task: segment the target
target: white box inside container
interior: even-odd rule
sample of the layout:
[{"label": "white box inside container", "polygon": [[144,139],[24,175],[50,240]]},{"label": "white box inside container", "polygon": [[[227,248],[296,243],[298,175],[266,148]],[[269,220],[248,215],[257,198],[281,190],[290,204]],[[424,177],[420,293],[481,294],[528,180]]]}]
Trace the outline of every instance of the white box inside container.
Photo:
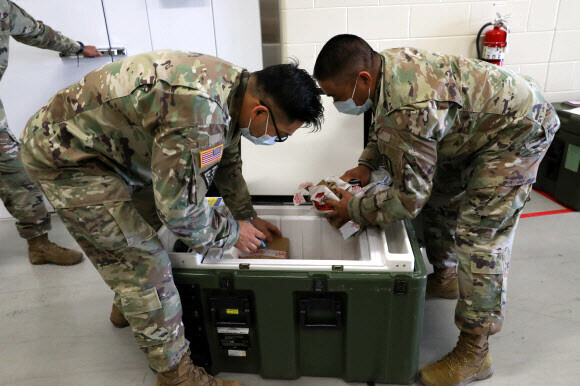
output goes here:
[{"label": "white box inside container", "polygon": [[239,269],[243,265],[244,269],[259,270],[329,271],[403,272],[412,272],[414,268],[414,257],[403,221],[392,223],[384,230],[371,225],[358,235],[344,241],[339,231],[330,225],[324,216],[317,213],[311,207],[281,206],[264,206],[260,205],[255,207],[259,216],[277,226],[285,237],[290,239],[289,259],[245,259],[239,257],[239,252],[235,247],[227,250],[212,249],[205,256],[195,253],[178,253],[172,252],[176,237],[164,228],[159,235],[162,242],[168,251],[174,268],[207,269]]}]

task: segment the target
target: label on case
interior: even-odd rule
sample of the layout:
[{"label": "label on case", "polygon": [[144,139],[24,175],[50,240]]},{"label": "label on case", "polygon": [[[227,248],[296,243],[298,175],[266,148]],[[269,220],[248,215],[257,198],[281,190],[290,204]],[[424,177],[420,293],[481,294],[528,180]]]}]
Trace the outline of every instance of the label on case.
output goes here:
[{"label": "label on case", "polygon": [[219,334],[249,334],[249,328],[243,328],[225,327],[218,327],[217,330]]}]

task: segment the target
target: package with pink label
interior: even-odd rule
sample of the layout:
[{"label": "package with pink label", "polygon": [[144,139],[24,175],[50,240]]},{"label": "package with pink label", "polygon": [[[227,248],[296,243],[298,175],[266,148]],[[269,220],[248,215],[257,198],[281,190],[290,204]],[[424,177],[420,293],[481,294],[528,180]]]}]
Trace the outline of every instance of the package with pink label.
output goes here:
[{"label": "package with pink label", "polygon": [[[335,176],[325,178],[316,185],[310,182],[306,182],[300,185],[293,198],[294,205],[302,205],[310,201],[318,213],[323,214],[333,211],[332,207],[324,202],[330,200],[340,201],[338,189],[344,190],[356,196],[365,195],[372,195],[384,190],[388,189],[392,182],[390,175],[385,169],[379,169],[372,172],[369,183],[365,186],[361,187],[360,181],[356,180],[346,182]],[[344,239],[346,239],[356,234],[362,230],[362,226],[350,220],[339,229]]]}]

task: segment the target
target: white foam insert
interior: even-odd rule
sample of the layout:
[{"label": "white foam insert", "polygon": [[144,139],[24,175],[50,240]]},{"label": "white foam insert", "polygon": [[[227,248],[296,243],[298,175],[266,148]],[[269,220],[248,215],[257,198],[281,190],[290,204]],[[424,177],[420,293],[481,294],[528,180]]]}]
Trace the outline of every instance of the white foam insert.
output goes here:
[{"label": "white foam insert", "polygon": [[[371,226],[357,236],[344,240],[339,231],[333,228],[324,217],[314,211],[311,207],[281,206],[256,206],[256,210],[261,218],[271,222],[279,228],[284,236],[290,239],[289,259],[244,259],[239,257],[239,252],[235,247],[227,250],[213,249],[204,256],[196,253],[169,253],[174,268],[213,269],[240,269],[240,264],[249,265],[250,270],[279,270],[324,271],[340,270],[345,271],[378,271],[411,272],[414,268],[414,258],[406,230],[402,221],[393,223],[385,230]],[[176,240],[175,235],[163,228],[158,235],[165,247],[170,251]]]}]

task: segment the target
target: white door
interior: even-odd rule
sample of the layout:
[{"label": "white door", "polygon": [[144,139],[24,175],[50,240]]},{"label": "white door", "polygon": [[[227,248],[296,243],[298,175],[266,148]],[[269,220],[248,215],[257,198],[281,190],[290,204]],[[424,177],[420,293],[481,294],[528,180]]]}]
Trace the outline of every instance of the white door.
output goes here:
[{"label": "white door", "polygon": [[[20,135],[29,117],[48,101],[51,96],[61,89],[77,81],[87,73],[111,61],[110,56],[92,59],[84,58],[60,58],[58,53],[25,45],[11,39],[8,68],[0,84],[0,93],[7,115],[9,127],[16,136]],[[108,47],[108,40],[101,0],[72,1],[68,0],[17,0],[17,4],[34,17],[74,40],[99,47]],[[10,216],[0,202],[0,218]]]},{"label": "white door", "polygon": [[214,55],[252,71],[262,69],[262,57],[259,4],[257,0],[103,0],[110,39],[112,47],[126,47],[128,55],[134,55],[152,50],[171,49],[190,51]]},{"label": "white door", "polygon": [[212,55],[216,55],[216,51],[212,5],[212,0],[146,0],[153,50],[166,49],[171,49],[191,51]]},{"label": "white door", "polygon": [[263,68],[262,54],[262,44],[260,22],[259,0],[212,0],[213,15],[215,32],[216,50],[216,56],[252,71],[256,71]]},{"label": "white door", "polygon": [[[125,48],[128,56],[131,56],[151,51],[153,50],[149,25],[148,13],[146,4],[144,0],[102,0],[106,18],[111,47],[120,47]],[[122,58],[122,56],[112,58],[115,60]]]}]

